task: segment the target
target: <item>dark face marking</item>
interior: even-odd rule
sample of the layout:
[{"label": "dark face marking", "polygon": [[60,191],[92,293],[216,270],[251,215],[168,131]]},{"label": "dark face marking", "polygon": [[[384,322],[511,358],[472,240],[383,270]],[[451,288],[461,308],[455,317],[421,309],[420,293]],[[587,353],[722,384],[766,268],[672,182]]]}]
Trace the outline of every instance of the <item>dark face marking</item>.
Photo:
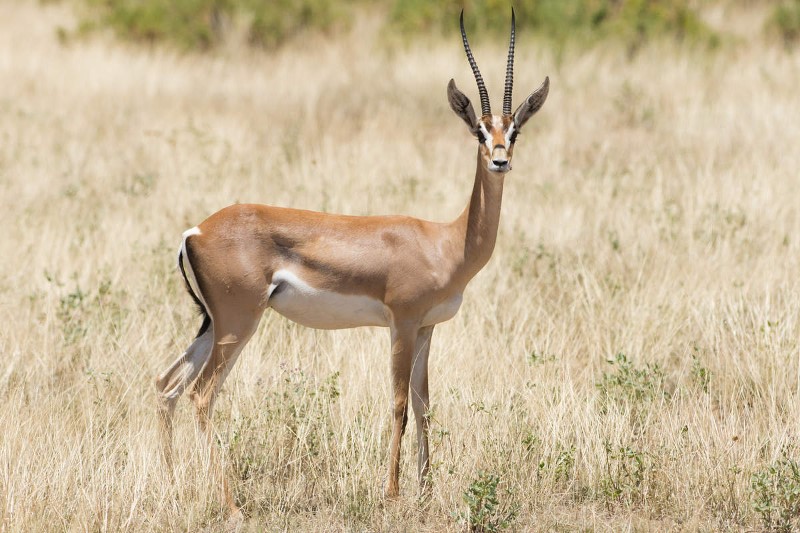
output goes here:
[{"label": "dark face marking", "polygon": [[516,137],[516,129],[511,116],[484,116],[479,119],[475,134],[479,142],[479,151],[486,167],[490,172],[505,173],[510,169],[510,162],[513,150],[513,144],[512,137]]}]

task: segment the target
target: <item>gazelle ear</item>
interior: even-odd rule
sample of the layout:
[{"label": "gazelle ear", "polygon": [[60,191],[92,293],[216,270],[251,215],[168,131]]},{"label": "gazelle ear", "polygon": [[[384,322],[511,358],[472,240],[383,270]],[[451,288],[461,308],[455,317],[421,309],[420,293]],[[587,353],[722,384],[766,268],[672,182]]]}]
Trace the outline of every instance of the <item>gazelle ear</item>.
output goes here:
[{"label": "gazelle ear", "polygon": [[472,105],[468,97],[457,88],[453,79],[448,82],[447,90],[448,100],[451,108],[468,126],[470,130],[474,132],[477,127],[477,119]]},{"label": "gazelle ear", "polygon": [[526,98],[513,114],[513,118],[516,128],[521,128],[529,118],[541,108],[547,98],[549,90],[549,77],[546,77],[542,85],[534,92]]}]

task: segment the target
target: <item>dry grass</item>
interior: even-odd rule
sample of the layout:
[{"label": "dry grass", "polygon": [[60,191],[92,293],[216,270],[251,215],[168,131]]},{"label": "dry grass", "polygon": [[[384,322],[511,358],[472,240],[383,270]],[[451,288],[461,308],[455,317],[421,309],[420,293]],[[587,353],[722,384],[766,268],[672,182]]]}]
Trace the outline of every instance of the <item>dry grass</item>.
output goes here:
[{"label": "dry grass", "polygon": [[[520,31],[516,99],[551,75],[551,96],[519,140],[494,258],[468,289],[460,314],[436,329],[432,353],[434,496],[425,509],[415,500],[413,423],[404,441],[403,500],[386,504],[381,497],[389,429],[388,334],[375,328],[327,333],[305,329],[269,313],[226,384],[215,418],[249,530],[441,531],[459,529],[466,506],[461,496],[484,471],[498,476],[497,496],[503,509],[516,512],[512,530],[732,530],[761,528],[750,478],[782,456],[797,457],[800,413],[800,177],[800,98],[800,58],[755,42],[712,54],[652,44],[631,60],[612,48],[568,55],[559,62]],[[153,378],[183,350],[199,325],[173,265],[180,233],[220,207],[241,200],[356,214],[395,212],[439,220],[456,217],[468,197],[474,170],[474,142],[447,106],[444,87],[452,75],[470,95],[476,94],[458,41],[391,51],[381,46],[367,24],[334,43],[305,42],[270,56],[230,51],[211,57],[179,57],[97,41],[60,46],[53,31],[68,15],[63,8],[5,1],[0,4],[0,348],[0,531],[218,530],[225,517],[206,478],[204,459],[185,400],[178,411],[179,471],[169,484],[158,457]],[[498,106],[504,53],[501,44],[475,50]]]}]

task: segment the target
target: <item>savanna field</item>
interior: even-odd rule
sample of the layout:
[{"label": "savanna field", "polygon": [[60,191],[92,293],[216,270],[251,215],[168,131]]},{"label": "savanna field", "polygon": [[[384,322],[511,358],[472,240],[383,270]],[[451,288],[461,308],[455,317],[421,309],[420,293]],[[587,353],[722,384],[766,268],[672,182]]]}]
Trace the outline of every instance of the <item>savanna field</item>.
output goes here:
[{"label": "savanna field", "polygon": [[[460,312],[434,331],[430,362],[432,497],[424,502],[417,498],[415,429],[412,417],[402,445],[401,499],[383,500],[390,432],[389,336],[385,328],[321,331],[304,328],[268,311],[225,384],[214,414],[215,430],[235,496],[245,515],[240,531],[790,531],[800,526],[800,53],[764,35],[769,2],[701,2],[703,19],[724,37],[714,47],[670,38],[558,48],[518,20],[514,107],[550,75],[550,98],[519,135],[506,187],[497,245],[489,265],[468,285]],[[232,528],[207,467],[207,454],[187,399],[177,404],[174,479],[160,458],[154,379],[188,346],[201,323],[175,266],[181,233],[229,203],[254,202],[349,214],[404,214],[441,222],[456,218],[468,201],[474,177],[476,142],[448,106],[445,88],[451,76],[477,107],[477,91],[457,33],[397,41],[385,38],[379,9],[368,9],[344,29],[305,36],[265,50],[232,40],[205,53],[131,44],[102,31],[72,38],[64,30],[78,24],[72,4],[0,0],[0,481],[0,531],[221,531]],[[500,108],[508,37],[469,35],[494,106]]]}]

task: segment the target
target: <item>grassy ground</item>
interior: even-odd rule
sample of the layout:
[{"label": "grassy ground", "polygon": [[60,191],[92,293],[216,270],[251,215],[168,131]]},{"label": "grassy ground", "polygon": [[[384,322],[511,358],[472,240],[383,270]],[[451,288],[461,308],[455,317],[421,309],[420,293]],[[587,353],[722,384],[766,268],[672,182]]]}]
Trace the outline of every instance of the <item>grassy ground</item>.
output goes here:
[{"label": "grassy ground", "polygon": [[[550,75],[551,97],[518,140],[494,258],[468,288],[460,314],[434,332],[431,366],[434,495],[426,507],[416,502],[413,423],[404,441],[403,498],[394,503],[381,500],[389,433],[388,334],[376,328],[327,333],[301,328],[269,312],[226,384],[214,418],[248,531],[455,531],[480,518],[498,530],[734,530],[797,525],[800,485],[797,467],[800,408],[800,149],[800,57],[756,40],[711,53],[652,43],[632,57],[612,47],[555,57],[518,27],[516,101]],[[236,49],[200,57],[134,49],[102,39],[60,45],[54,29],[69,17],[64,7],[0,1],[0,354],[0,531],[221,530],[226,518],[209,481],[187,401],[177,410],[178,470],[170,483],[158,456],[153,379],[186,347],[199,324],[174,266],[180,233],[228,203],[250,201],[354,214],[400,213],[437,220],[453,219],[466,203],[473,180],[475,143],[446,105],[445,86],[451,76],[478,102],[459,41],[390,49],[377,44],[376,26],[361,22],[335,42],[307,41],[268,55]],[[475,50],[497,108],[502,88],[505,50],[488,44]],[[744,36],[759,25],[755,12],[709,14]]]}]

